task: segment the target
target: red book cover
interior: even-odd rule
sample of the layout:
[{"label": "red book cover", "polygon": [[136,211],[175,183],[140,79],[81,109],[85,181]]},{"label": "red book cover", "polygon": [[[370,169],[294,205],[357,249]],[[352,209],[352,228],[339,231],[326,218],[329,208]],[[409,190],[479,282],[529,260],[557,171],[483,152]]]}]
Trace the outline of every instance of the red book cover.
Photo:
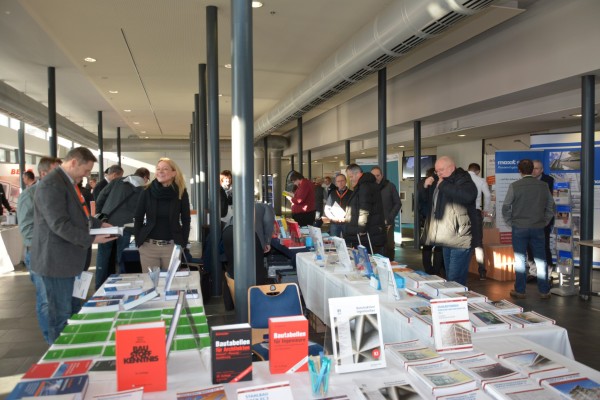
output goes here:
[{"label": "red book cover", "polygon": [[143,323],[118,326],[116,332],[116,357],[117,389],[121,391],[139,387],[144,387],[144,392],[163,391],[167,389],[166,353],[166,333],[164,320],[150,323]]},{"label": "red book cover", "polygon": [[245,323],[241,324],[237,324],[217,326],[211,328],[211,342],[212,350],[211,355],[212,383],[215,384],[252,380],[252,360],[251,337],[251,329],[249,324]]},{"label": "red book cover", "polygon": [[60,363],[58,362],[35,364],[25,373],[22,379],[36,379],[64,377],[87,374],[93,360],[78,360],[76,361],[68,361]]},{"label": "red book cover", "polygon": [[300,372],[304,372],[308,371],[308,320],[302,315],[296,316],[269,318],[269,367],[272,374]]},{"label": "red book cover", "polygon": [[29,368],[27,372],[23,375],[22,379],[37,379],[50,378],[58,368],[60,364],[59,362],[50,362],[52,363],[35,364]]}]

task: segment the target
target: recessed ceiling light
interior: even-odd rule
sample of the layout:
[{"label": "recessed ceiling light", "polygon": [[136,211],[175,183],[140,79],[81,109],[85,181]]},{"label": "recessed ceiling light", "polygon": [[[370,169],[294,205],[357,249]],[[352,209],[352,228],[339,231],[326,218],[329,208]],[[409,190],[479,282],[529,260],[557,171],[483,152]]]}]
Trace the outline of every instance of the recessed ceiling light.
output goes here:
[{"label": "recessed ceiling light", "polygon": [[145,136],[145,139],[149,139],[149,137],[147,136]]},{"label": "recessed ceiling light", "polygon": [[146,132],[147,131],[142,131],[139,133],[145,134]]},{"label": "recessed ceiling light", "polygon": [[337,160],[339,158],[336,156],[333,158]]},{"label": "recessed ceiling light", "polygon": [[97,61],[97,60],[91,57],[88,57],[84,58],[84,61],[91,63],[93,63]]},{"label": "recessed ceiling light", "polygon": [[399,145],[398,148],[403,148],[406,146],[402,145]]},{"label": "recessed ceiling light", "polygon": [[318,163],[318,160],[314,160],[314,163]]},{"label": "recessed ceiling light", "polygon": [[[570,114],[571,117],[581,118],[582,116],[582,114]],[[595,115],[596,118],[598,115],[598,113],[593,114]]]},{"label": "recessed ceiling light", "polygon": [[260,1],[252,1],[252,8],[259,8],[263,6],[263,3]]},{"label": "recessed ceiling light", "polygon": [[139,122],[133,122],[133,124],[138,125],[141,123]]},{"label": "recessed ceiling light", "polygon": [[366,152],[362,152],[359,154],[364,155],[366,154]]},{"label": "recessed ceiling light", "polygon": [[119,93],[118,90],[109,90],[109,93],[114,94],[118,94]]},{"label": "recessed ceiling light", "polygon": [[456,136],[460,137],[464,137],[467,135],[465,134],[459,134]]},{"label": "recessed ceiling light", "polygon": [[218,97],[222,97],[223,95],[224,94],[220,93],[219,92]]},{"label": "recessed ceiling light", "polygon": [[230,64],[225,64],[224,67],[228,69],[231,69],[232,67],[232,65]]},{"label": "recessed ceiling light", "polygon": [[131,109],[127,109],[123,110],[123,111],[128,113],[132,111]]}]

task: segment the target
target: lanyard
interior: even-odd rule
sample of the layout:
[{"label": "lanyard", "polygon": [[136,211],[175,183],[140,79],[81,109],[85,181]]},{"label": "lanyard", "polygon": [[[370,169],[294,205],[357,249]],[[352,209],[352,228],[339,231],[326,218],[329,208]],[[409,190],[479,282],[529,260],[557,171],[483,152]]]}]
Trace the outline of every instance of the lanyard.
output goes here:
[{"label": "lanyard", "polygon": [[85,213],[88,218],[90,217],[90,213],[86,203],[84,197],[83,197],[79,187],[76,183],[75,185],[75,189],[77,193],[82,206]]}]

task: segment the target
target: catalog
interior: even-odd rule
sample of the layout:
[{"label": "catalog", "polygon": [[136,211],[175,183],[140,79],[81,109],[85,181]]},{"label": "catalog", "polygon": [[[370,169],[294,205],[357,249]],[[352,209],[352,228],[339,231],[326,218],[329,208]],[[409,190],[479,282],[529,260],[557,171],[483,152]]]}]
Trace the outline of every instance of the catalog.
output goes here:
[{"label": "catalog", "polygon": [[433,299],[430,301],[431,307],[432,321],[435,347],[438,352],[449,352],[469,350],[473,348],[471,334],[472,329],[467,306],[467,299],[463,297],[455,299]]},{"label": "catalog", "polygon": [[396,375],[385,377],[376,377],[365,379],[355,379],[355,392],[365,400],[384,400],[391,399],[414,400],[422,399],[422,397],[410,383],[406,374],[396,374]]},{"label": "catalog", "polygon": [[334,355],[334,363],[336,372],[341,373],[380,368],[384,368],[386,365],[381,326],[379,299],[378,295],[329,298],[329,307],[331,322],[332,344]]},{"label": "catalog", "polygon": [[501,379],[505,379],[520,376],[518,371],[507,367],[483,353],[479,353],[477,354],[453,359],[451,362],[464,372],[474,378],[481,385],[487,382]]},{"label": "catalog", "polygon": [[428,363],[427,364],[415,365],[408,368],[409,373],[413,375],[426,385],[426,386],[434,396],[439,396],[449,394],[465,392],[476,388],[476,382],[473,378],[454,367],[446,360]]},{"label": "catalog", "polygon": [[402,368],[403,366],[406,370],[409,366],[443,360],[443,357],[433,349],[425,345],[417,339],[409,341],[385,344],[386,355],[397,362]]}]

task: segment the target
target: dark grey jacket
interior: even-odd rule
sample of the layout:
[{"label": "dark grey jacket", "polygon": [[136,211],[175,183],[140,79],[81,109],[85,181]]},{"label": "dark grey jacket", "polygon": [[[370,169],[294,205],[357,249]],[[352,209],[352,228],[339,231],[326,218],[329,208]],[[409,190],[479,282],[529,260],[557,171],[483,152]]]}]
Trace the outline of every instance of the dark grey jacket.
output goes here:
[{"label": "dark grey jacket", "polygon": [[523,178],[510,184],[502,207],[502,214],[505,221],[509,226],[519,228],[544,228],[553,218],[555,211],[555,204],[552,196],[548,190],[548,186],[546,182],[537,179],[531,176],[524,176]]},{"label": "dark grey jacket", "polygon": [[396,217],[401,209],[401,201],[396,186],[388,180],[384,179],[379,185],[380,188],[383,206],[383,212],[386,225],[393,225]]},{"label": "dark grey jacket", "polygon": [[31,269],[40,275],[61,278],[75,277],[84,270],[88,251],[95,238],[89,234],[90,227],[97,228],[101,226],[101,222],[94,218],[89,218],[89,222],[73,185],[61,167],[53,170],[38,183],[34,198],[34,225],[31,249]]},{"label": "dark grey jacket", "polygon": [[140,194],[143,189],[144,179],[140,177],[132,175],[124,178],[112,180],[101,192],[96,202],[96,212],[110,215],[107,222],[115,226],[123,226],[124,224],[133,222],[134,215]]}]

